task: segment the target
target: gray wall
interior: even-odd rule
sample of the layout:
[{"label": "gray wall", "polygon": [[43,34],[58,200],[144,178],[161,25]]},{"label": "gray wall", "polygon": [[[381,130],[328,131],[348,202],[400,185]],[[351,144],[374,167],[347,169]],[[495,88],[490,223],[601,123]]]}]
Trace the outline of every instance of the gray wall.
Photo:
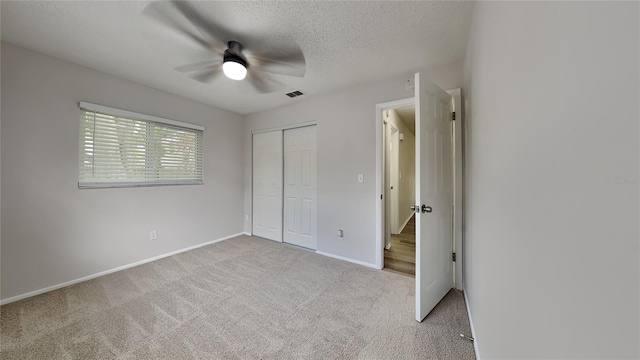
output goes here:
[{"label": "gray wall", "polygon": [[[2,42],[1,52],[2,90],[1,174],[2,256],[1,261],[2,295],[4,299],[191,246],[243,232],[243,159],[242,116],[166,93]],[[79,101],[85,101],[207,126],[204,137],[204,157],[205,185],[77,190],[79,138]],[[149,230],[158,230],[158,240],[149,240]]]},{"label": "gray wall", "polygon": [[638,3],[545,2],[539,3],[477,2],[465,62],[466,121],[465,284],[480,354],[482,359],[519,359],[638,358],[639,284],[639,125],[639,54]]}]

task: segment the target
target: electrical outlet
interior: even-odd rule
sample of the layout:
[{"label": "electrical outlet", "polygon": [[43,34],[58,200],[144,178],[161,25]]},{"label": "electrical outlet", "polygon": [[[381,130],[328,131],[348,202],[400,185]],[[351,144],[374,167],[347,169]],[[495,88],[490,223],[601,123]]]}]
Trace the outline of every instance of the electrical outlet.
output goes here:
[{"label": "electrical outlet", "polygon": [[338,229],[338,233],[337,234],[338,238],[343,239],[344,237],[344,233],[342,229]]},{"label": "electrical outlet", "polygon": [[359,183],[363,183],[364,179],[363,174],[358,174],[358,181]]},{"label": "electrical outlet", "polygon": [[150,240],[156,240],[157,238],[157,232],[156,230],[152,230],[151,232],[150,230]]}]

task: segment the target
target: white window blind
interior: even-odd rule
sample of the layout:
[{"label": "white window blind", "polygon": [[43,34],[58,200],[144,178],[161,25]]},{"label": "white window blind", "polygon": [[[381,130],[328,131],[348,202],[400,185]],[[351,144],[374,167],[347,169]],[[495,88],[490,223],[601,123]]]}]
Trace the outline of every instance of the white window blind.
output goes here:
[{"label": "white window blind", "polygon": [[79,187],[118,187],[179,184],[203,184],[202,142],[204,127],[122,110],[81,102],[80,144]]}]

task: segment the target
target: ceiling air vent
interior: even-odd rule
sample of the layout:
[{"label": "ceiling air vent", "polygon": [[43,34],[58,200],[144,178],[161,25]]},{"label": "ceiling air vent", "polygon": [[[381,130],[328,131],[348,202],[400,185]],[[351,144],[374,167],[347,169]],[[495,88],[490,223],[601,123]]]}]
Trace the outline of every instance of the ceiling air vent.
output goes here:
[{"label": "ceiling air vent", "polygon": [[292,98],[304,95],[304,93],[299,90],[298,90],[285,94],[289,97]]}]

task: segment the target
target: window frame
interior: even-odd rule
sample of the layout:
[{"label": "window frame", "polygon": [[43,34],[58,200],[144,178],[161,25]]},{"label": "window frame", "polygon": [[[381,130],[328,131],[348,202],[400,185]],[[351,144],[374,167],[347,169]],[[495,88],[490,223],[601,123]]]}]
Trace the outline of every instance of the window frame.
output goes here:
[{"label": "window frame", "polygon": [[[206,128],[201,125],[193,124],[125,110],[86,102],[79,102],[80,114],[79,134],[78,175],[78,189],[105,188],[140,187],[157,186],[186,185],[200,185],[204,184],[204,132]],[[99,113],[103,115],[125,118],[129,120],[146,122],[152,126],[159,124],[160,126],[177,128],[196,133],[196,137],[199,137],[200,141],[199,147],[200,151],[199,159],[201,175],[199,179],[178,179],[162,180],[158,178],[146,180],[117,181],[81,181],[82,170],[83,154],[85,150],[85,143],[82,132],[84,127],[85,115],[86,112]],[[148,150],[153,151],[153,147],[147,146],[152,140],[148,131],[145,140],[145,145]],[[198,152],[198,146],[195,151]],[[147,159],[149,155],[147,152]]]}]

